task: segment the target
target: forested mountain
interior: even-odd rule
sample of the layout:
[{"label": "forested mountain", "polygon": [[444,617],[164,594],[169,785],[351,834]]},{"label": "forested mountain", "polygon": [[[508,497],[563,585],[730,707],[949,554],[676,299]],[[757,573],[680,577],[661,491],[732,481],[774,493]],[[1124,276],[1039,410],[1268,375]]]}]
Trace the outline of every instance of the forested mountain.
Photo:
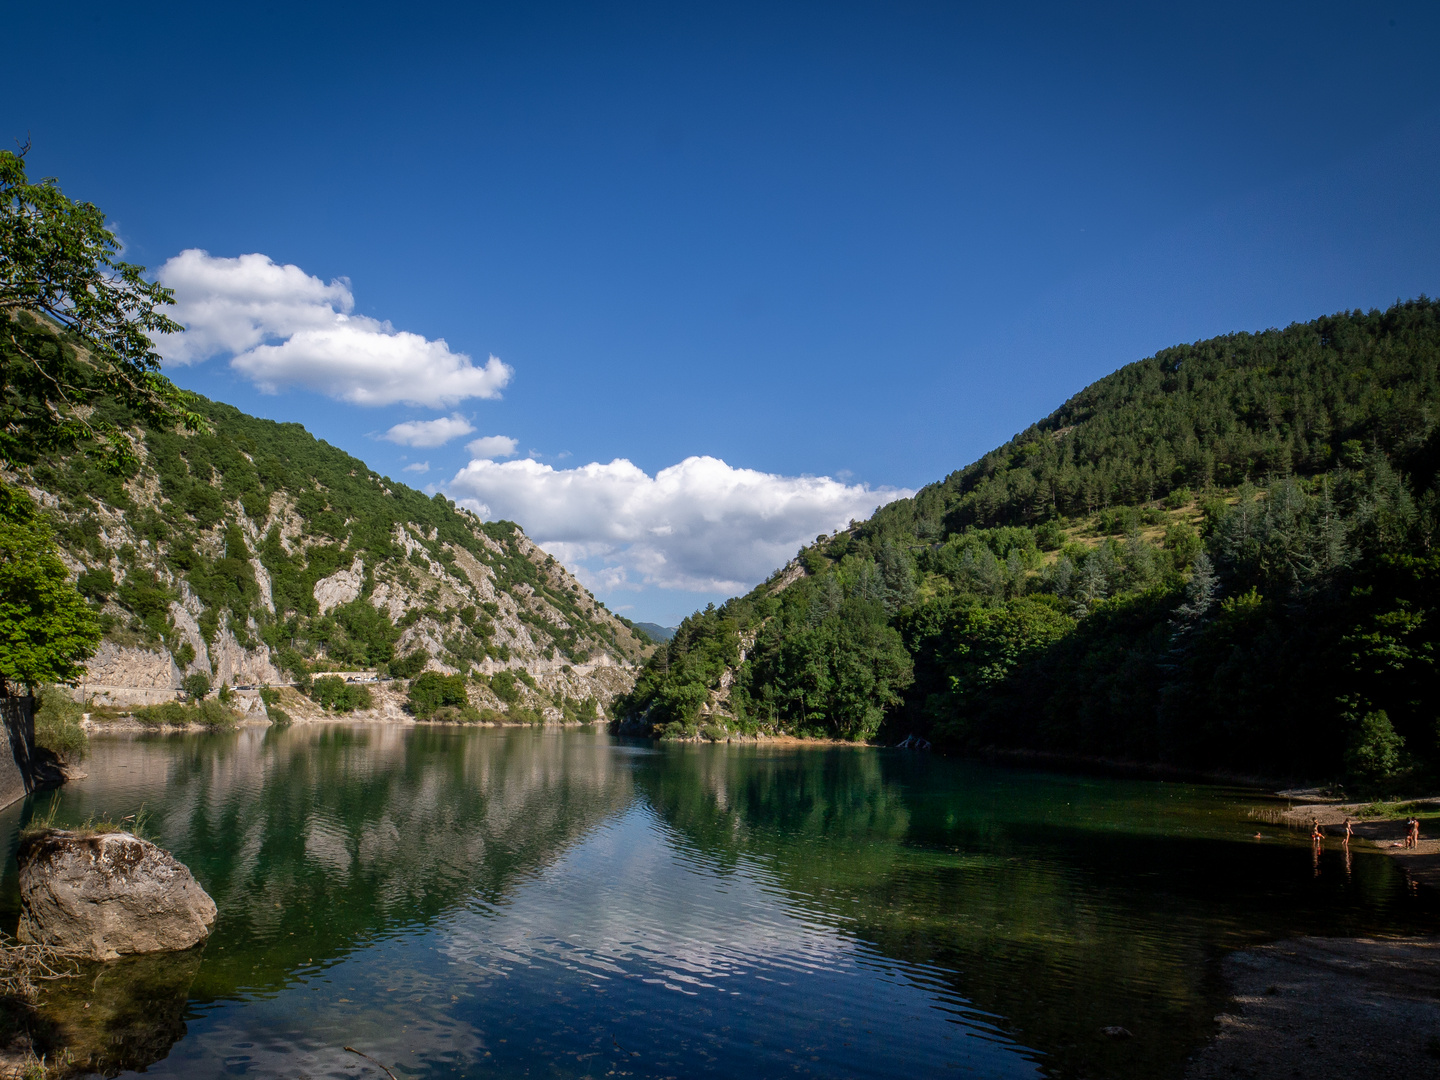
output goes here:
[{"label": "forested mountain", "polygon": [[81,690],[126,701],[123,691],[155,686],[167,691],[187,674],[202,673],[215,685],[296,680],[305,687],[321,672],[366,669],[410,678],[423,669],[472,675],[469,695],[481,706],[524,708],[530,717],[547,708],[572,708],[587,696],[602,702],[629,685],[631,668],[650,644],[628,628],[510,522],[485,522],[436,494],[433,498],[376,474],[359,460],[311,436],[298,424],[277,424],[201,398],[192,402],[205,425],[198,431],[142,424],[122,407],[102,399],[92,415],[129,434],[139,464],[118,474],[80,451],[24,466],[10,478],[45,506],[78,589],[99,614],[104,636]]},{"label": "forested mountain", "polygon": [[918,733],[957,751],[1022,750],[1278,776],[1347,777],[1359,787],[1401,783],[1440,765],[1435,652],[1440,633],[1440,502],[1435,481],[1440,459],[1440,306],[1424,297],[1383,311],[1342,313],[1280,330],[1235,334],[1174,348],[1119,369],[982,459],[836,535],[820,538],[751,594],[687,618],[619,706],[629,725],[673,736],[753,729],[882,740]]}]

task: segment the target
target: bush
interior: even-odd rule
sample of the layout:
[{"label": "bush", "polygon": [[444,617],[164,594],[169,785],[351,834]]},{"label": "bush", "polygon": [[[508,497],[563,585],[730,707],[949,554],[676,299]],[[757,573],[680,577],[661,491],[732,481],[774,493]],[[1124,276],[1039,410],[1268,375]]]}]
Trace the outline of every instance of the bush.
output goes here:
[{"label": "bush", "polygon": [[185,677],[182,684],[184,690],[193,700],[198,701],[204,699],[210,690],[210,679],[202,673],[197,672]]},{"label": "bush", "polygon": [[238,717],[234,712],[216,700],[210,699],[189,706],[179,702],[170,702],[136,709],[132,714],[137,721],[148,727],[180,727],[195,724],[214,730],[228,729],[235,727]]},{"label": "bush", "polygon": [[502,702],[509,706],[515,706],[519,701],[521,696],[516,677],[513,673],[507,670],[499,672],[489,678],[489,687]]},{"label": "bush", "polygon": [[277,707],[271,707],[267,706],[267,711],[273,727],[288,727],[293,721],[289,714]]},{"label": "bush", "polygon": [[116,582],[109,568],[98,568],[85,570],[77,578],[76,587],[82,596],[102,603],[116,592]]},{"label": "bush", "polygon": [[259,690],[259,695],[262,702],[268,710],[280,701],[280,693],[278,689],[267,686],[262,686]]},{"label": "bush", "polygon": [[543,725],[545,716],[539,711],[534,709],[522,707],[512,707],[507,710],[506,718],[508,722],[535,725]]},{"label": "bush", "polygon": [[412,714],[421,719],[430,719],[441,707],[470,708],[465,679],[462,675],[447,676],[434,672],[424,672],[413,681],[409,689],[407,703]]},{"label": "bush", "polygon": [[1382,785],[1400,769],[1404,739],[1396,733],[1387,714],[1383,709],[1364,713],[1355,725],[1345,757],[1348,776],[1367,788]]},{"label": "bush", "polygon": [[561,696],[559,703],[565,721],[573,723],[590,724],[598,720],[599,711],[598,704],[593,696],[588,696],[582,700],[573,699],[567,696]]},{"label": "bush", "polygon": [[481,711],[469,705],[459,707],[452,705],[447,705],[437,708],[430,718],[433,722],[470,724],[489,721],[494,722],[493,718],[498,718],[499,714],[491,710]]},{"label": "bush", "polygon": [[235,727],[238,717],[234,712],[217,700],[203,700],[191,712],[191,721],[212,729],[223,729]]},{"label": "bush", "polygon": [[134,710],[132,716],[143,725],[152,727],[171,726],[184,726],[191,721],[194,710],[188,709],[179,702],[166,702],[158,705],[142,707]]},{"label": "bush", "polygon": [[427,650],[421,649],[389,662],[389,673],[393,678],[410,679],[415,677],[423,671],[430,658]]},{"label": "bush", "polygon": [[371,707],[373,703],[373,698],[368,686],[348,683],[337,675],[317,677],[311,685],[310,697],[323,707],[339,712],[348,712]]},{"label": "bush", "polygon": [[1036,546],[1042,551],[1052,551],[1059,550],[1067,539],[1062,525],[1058,520],[1051,519],[1038,525],[1035,530]]},{"label": "bush", "polygon": [[81,724],[82,706],[73,699],[65,688],[45,683],[36,693],[37,707],[33,718],[36,745],[52,751],[61,762],[72,762],[80,760],[88,746],[88,739]]}]

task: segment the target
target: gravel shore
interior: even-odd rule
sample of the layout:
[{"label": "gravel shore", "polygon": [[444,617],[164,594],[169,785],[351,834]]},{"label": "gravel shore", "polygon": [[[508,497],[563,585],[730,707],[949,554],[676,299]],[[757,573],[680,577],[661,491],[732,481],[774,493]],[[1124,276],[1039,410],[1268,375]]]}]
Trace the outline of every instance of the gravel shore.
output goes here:
[{"label": "gravel shore", "polygon": [[1304,938],[1238,951],[1224,960],[1224,973],[1235,997],[1218,1019],[1218,1036],[1190,1061],[1185,1080],[1231,1080],[1235,1078],[1329,1080],[1380,1080],[1440,1077],[1440,938],[1374,939]]}]

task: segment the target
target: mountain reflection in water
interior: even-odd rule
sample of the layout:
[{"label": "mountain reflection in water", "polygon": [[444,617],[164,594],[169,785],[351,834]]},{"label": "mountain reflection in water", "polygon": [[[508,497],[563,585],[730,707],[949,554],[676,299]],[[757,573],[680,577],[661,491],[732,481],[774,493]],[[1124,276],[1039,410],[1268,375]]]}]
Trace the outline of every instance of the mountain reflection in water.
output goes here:
[{"label": "mountain reflection in water", "polygon": [[[355,1046],[406,1076],[512,1076],[539,1069],[556,1076],[805,1075],[1176,1076],[1224,1001],[1215,962],[1226,949],[1293,933],[1411,932],[1433,924],[1434,911],[1381,855],[1357,852],[1348,873],[1338,852],[1326,853],[1315,876],[1308,846],[1267,827],[1260,843],[1244,813],[1255,798],[1227,789],[1016,772],[863,747],[648,746],[596,734],[336,724],[227,734],[95,738],[84,779],[59,793],[59,822],[147,810],[155,838],[185,861],[217,901],[221,917],[190,984],[184,1016],[157,1008],[150,1039],[127,1019],[122,1066],[161,1075],[354,1076],[381,1074],[342,1047]],[[13,856],[0,895],[10,927],[18,916]],[[12,842],[29,804],[0,817]],[[1123,1024],[1135,1037],[1117,1042],[1099,1031]]]}]

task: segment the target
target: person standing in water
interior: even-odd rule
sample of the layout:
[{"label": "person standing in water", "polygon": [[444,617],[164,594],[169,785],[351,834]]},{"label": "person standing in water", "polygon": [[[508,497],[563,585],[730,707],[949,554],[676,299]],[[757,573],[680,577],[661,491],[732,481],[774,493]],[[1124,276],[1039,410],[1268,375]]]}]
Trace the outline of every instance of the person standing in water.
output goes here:
[{"label": "person standing in water", "polygon": [[1343,843],[1347,846],[1353,834],[1353,828],[1352,819],[1348,817],[1344,821],[1345,828],[1344,839]]}]

